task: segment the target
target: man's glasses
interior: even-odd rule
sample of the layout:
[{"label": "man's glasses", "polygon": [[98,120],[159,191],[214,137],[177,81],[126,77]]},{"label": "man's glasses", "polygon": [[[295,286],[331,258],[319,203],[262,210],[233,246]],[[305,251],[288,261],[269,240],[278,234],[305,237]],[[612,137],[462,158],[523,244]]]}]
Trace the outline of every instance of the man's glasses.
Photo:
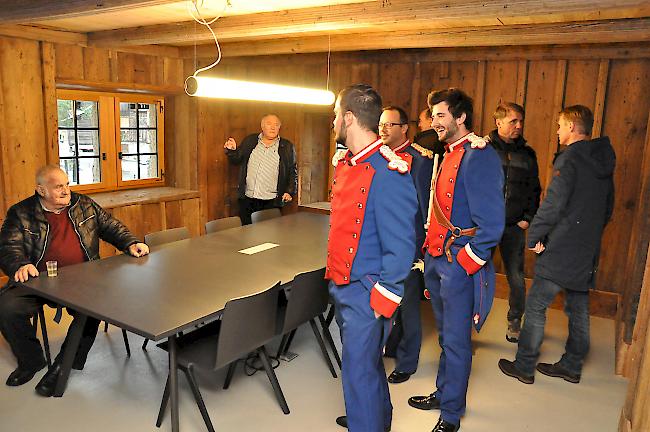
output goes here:
[{"label": "man's glasses", "polygon": [[378,125],[379,128],[391,128],[395,126],[401,126],[405,124],[403,123],[395,123],[391,122],[381,123],[381,121]]}]

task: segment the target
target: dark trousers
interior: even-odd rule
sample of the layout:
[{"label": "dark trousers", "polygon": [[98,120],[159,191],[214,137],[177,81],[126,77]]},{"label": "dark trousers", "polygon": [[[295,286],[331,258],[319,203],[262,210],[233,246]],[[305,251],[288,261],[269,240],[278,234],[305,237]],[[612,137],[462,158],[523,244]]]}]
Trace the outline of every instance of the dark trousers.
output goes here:
[{"label": "dark trousers", "polygon": [[452,246],[453,262],[449,263],[445,255],[433,258],[429,253],[425,253],[425,283],[431,296],[431,302],[439,334],[439,344],[442,349],[439,362],[436,383],[437,389],[435,393],[440,402],[441,418],[446,421],[458,425],[466,409],[466,396],[472,361],[472,349],[471,340],[474,299],[474,279],[457,263],[456,256],[459,248]]},{"label": "dark trousers", "polygon": [[503,261],[510,290],[509,297],[509,310],[507,316],[508,322],[517,319],[521,319],[525,308],[524,258],[525,244],[525,231],[516,225],[506,225],[499,246],[500,253]]},{"label": "dark trousers", "polygon": [[239,205],[239,212],[242,225],[247,225],[252,223],[251,214],[258,211],[278,207],[275,203],[275,199],[268,200],[264,200],[246,197],[238,199]]},{"label": "dark trousers", "polygon": [[412,270],[407,277],[404,283],[404,290],[405,292],[397,313],[395,323],[391,331],[386,347],[386,353],[395,355],[396,361],[395,370],[399,372],[404,372],[412,374],[417,370],[421,346],[422,334],[420,311],[420,296],[424,289],[424,276],[422,272],[418,270]]},{"label": "dark trousers", "polygon": [[[540,348],[543,341],[546,316],[546,311],[556,296],[562,289],[559,285],[547,279],[535,277],[527,299],[524,323],[520,335],[516,357],[515,364],[519,370],[528,375],[533,375],[540,353]],[[580,291],[564,290],[566,295],[565,304],[565,312],[568,317],[568,337],[565,347],[565,352],[558,363],[571,373],[577,375],[581,374],[582,367],[590,346],[589,325],[589,291]]]},{"label": "dark trousers", "polygon": [[[36,330],[30,322],[30,318],[45,304],[56,307],[42,298],[28,293],[26,289],[19,287],[14,287],[3,292],[0,296],[0,331],[9,344],[20,368],[35,369],[42,367],[45,362],[42,348],[40,342],[36,336]],[[100,321],[89,317],[84,327],[80,343],[72,366],[78,369],[83,368],[88,354],[94,342],[99,327]],[[70,335],[69,331],[55,360],[60,362]],[[76,311],[68,309],[68,313],[76,317]]]}]

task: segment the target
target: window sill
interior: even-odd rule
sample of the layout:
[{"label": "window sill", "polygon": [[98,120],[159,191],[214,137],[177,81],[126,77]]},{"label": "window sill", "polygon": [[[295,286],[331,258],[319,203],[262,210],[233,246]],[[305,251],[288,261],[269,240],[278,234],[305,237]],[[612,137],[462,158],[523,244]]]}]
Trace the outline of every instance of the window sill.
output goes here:
[{"label": "window sill", "polygon": [[102,207],[106,209],[128,206],[128,205],[147,204],[196,198],[200,197],[198,191],[169,187],[147,187],[149,188],[134,189],[119,191],[87,194]]}]

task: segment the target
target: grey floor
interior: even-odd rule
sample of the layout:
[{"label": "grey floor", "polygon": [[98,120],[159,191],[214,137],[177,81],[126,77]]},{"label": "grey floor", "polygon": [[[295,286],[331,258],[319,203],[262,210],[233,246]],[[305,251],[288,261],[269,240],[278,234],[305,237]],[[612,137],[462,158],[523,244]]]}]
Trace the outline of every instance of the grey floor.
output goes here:
[{"label": "grey floor", "polygon": [[[494,308],[483,331],[475,337],[475,355],[468,395],[468,410],[462,422],[462,431],[555,431],[615,431],[627,384],[626,380],[614,375],[614,321],[597,318],[591,319],[592,345],[581,383],[577,385],[538,375],[534,385],[525,385],[501,374],[497,367],[499,357],[513,358],[516,346],[504,341],[506,301],[496,300]],[[142,339],[130,334],[133,357],[126,358],[119,330],[112,326],[107,334],[100,333],[84,372],[73,371],[65,397],[45,399],[35,394],[33,387],[44,372],[40,372],[33,381],[21,387],[11,388],[0,384],[0,431],[107,431],[157,431],[154,424],[167,371],[166,355],[151,344],[147,352],[140,350]],[[266,376],[262,372],[247,378],[239,367],[229,390],[221,390],[225,371],[199,375],[201,389],[217,431],[342,431],[333,420],[344,412],[340,379],[333,379],[327,370],[310,329],[306,326],[298,332],[291,350],[300,355],[289,363],[283,362],[276,371],[291,410],[291,415],[284,415],[275,400]],[[419,370],[408,382],[390,386],[394,410],[393,432],[430,431],[439,416],[437,411],[425,412],[408,407],[408,396],[432,391],[439,352],[432,314],[427,304],[423,303],[423,323],[425,334]],[[561,311],[551,310],[541,361],[554,362],[561,356],[566,332],[566,319]],[[204,425],[183,376],[179,374],[181,431],[205,431]],[[0,376],[2,380],[15,368],[14,359],[5,341],[0,336]],[[49,319],[48,326],[53,352],[57,352],[69,320],[57,326]],[[160,430],[170,430],[169,412]],[[385,359],[387,372],[392,371],[393,361]]]}]

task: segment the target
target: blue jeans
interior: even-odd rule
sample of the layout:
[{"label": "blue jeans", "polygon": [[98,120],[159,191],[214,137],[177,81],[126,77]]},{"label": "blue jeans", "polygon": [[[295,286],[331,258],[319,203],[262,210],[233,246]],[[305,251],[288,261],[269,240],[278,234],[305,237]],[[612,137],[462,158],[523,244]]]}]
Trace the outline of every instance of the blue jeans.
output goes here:
[{"label": "blue jeans", "polygon": [[499,250],[504,264],[509,287],[509,310],[507,316],[508,322],[517,319],[521,319],[525,308],[524,258],[525,242],[525,231],[516,225],[510,226],[506,225],[499,246]]},{"label": "blue jeans", "polygon": [[[543,341],[547,309],[562,288],[552,281],[539,277],[535,277],[526,302],[525,317],[519,340],[518,349],[515,360],[515,366],[526,375],[533,375],[540,352],[540,348]],[[564,310],[569,319],[568,328],[568,336],[565,347],[565,351],[558,364],[572,374],[580,375],[585,358],[589,350],[590,339],[589,332],[589,291],[564,290],[566,297]]]}]

